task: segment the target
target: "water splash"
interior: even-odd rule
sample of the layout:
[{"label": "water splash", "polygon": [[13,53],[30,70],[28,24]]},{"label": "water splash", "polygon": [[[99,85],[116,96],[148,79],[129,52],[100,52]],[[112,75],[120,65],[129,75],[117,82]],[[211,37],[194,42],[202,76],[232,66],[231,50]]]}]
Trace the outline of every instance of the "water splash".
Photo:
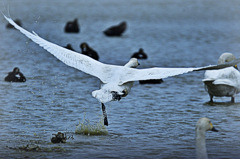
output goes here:
[{"label": "water splash", "polygon": [[88,136],[93,135],[106,135],[108,134],[108,130],[106,128],[103,123],[103,116],[101,116],[101,117],[98,122],[97,122],[93,124],[91,124],[89,120],[85,119],[85,115],[84,118],[82,121],[80,121],[78,126],[76,127],[75,132],[75,133],[79,134],[88,135]]}]

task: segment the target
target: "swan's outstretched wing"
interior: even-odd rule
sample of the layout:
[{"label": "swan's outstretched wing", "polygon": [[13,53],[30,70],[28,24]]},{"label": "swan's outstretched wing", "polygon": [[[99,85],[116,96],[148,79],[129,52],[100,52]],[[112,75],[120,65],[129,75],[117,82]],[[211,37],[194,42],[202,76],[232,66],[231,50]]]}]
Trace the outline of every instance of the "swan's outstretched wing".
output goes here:
[{"label": "swan's outstretched wing", "polygon": [[127,82],[132,81],[144,80],[153,79],[160,79],[178,75],[194,71],[211,70],[222,69],[228,67],[233,66],[239,63],[240,63],[240,59],[237,59],[233,61],[225,64],[217,65],[212,65],[203,67],[191,68],[161,68],[155,67],[157,68],[141,69],[125,68],[124,74],[121,75],[120,81],[119,83],[120,85]]},{"label": "swan's outstretched wing", "polygon": [[108,69],[111,68],[118,67],[113,65],[114,66],[104,64],[93,59],[89,57],[67,49],[50,42],[38,36],[35,32],[31,33],[19,26],[10,18],[9,18],[4,15],[5,19],[17,29],[33,41],[38,44],[49,52],[61,61],[67,65],[73,67],[86,73],[97,77],[104,83],[108,83],[109,77],[110,75],[114,69]]},{"label": "swan's outstretched wing", "polygon": [[[195,68],[160,68],[138,69],[130,68],[121,66],[111,65],[104,64],[93,59],[89,57],[72,51],[59,46],[55,44],[41,38],[35,32],[31,33],[19,26],[10,18],[4,16],[6,20],[10,23],[17,29],[29,38],[52,54],[67,65],[75,68],[89,74],[97,77],[104,83],[113,82],[113,80],[120,85],[126,83],[126,82],[142,80],[168,78],[166,77],[175,76],[181,74],[193,71],[219,69],[235,65],[240,62],[240,59],[237,60],[228,64],[226,64],[211,66]],[[118,78],[114,78],[117,74]]]}]

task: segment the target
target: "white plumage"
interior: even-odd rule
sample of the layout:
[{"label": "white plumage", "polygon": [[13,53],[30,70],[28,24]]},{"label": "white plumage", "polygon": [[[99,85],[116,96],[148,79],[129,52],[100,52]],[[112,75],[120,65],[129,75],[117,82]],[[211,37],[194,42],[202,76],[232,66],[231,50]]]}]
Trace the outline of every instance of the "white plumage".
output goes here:
[{"label": "white plumage", "polygon": [[[89,57],[70,50],[64,48],[48,41],[38,36],[35,32],[31,33],[19,26],[10,18],[4,16],[7,21],[26,36],[39,45],[45,49],[57,58],[67,65],[75,68],[86,73],[94,76],[98,78],[102,81],[101,89],[92,92],[92,95],[102,103],[102,109],[106,110],[105,109],[104,103],[114,100],[119,100],[124,97],[128,94],[132,86],[133,81],[153,79],[160,79],[185,73],[193,71],[224,68],[228,67],[240,62],[240,60],[234,61],[235,63],[220,65],[202,67],[194,68],[159,68],[137,69],[134,68],[138,66],[138,62],[136,58],[132,58],[125,66],[121,66],[104,64]],[[107,125],[107,123],[104,124]]]},{"label": "white plumage", "polygon": [[[210,102],[213,102],[213,98],[214,96],[221,97],[225,96],[233,98],[231,100],[233,103],[235,95],[239,93],[240,91],[240,72],[238,71],[236,66],[234,67],[230,67],[218,70],[211,70],[206,71],[204,77],[203,81],[205,85],[205,87],[209,94],[210,98]],[[218,64],[222,64],[226,62],[229,62],[236,59],[234,55],[230,53],[224,53],[219,57]]]}]

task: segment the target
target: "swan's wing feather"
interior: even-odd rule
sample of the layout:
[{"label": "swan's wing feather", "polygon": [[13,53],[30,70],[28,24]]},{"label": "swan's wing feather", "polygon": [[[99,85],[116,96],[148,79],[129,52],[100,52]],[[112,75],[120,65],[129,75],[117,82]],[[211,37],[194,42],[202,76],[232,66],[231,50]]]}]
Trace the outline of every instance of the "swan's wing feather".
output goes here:
[{"label": "swan's wing feather", "polygon": [[204,77],[203,82],[208,81],[213,81],[213,83],[217,85],[218,84],[222,84],[229,85],[235,87],[240,87],[240,72],[236,69],[232,67],[227,68],[218,70],[214,70],[206,71]]},{"label": "swan's wing feather", "polygon": [[226,68],[218,70],[209,70],[205,72],[204,79],[203,81],[208,80],[224,79],[236,79],[240,80],[240,72],[236,69],[232,67],[228,67],[230,68]]},{"label": "swan's wing feather", "polygon": [[98,77],[103,83],[107,83],[109,79],[107,76],[108,76],[110,71],[109,72],[108,65],[107,65],[97,61],[89,57],[67,49],[45,40],[36,34],[35,32],[31,33],[16,24],[12,19],[7,17],[4,14],[5,19],[17,29],[26,36],[39,45],[45,49],[61,61],[67,65],[82,71],[88,74]]},{"label": "swan's wing feather", "polygon": [[155,68],[141,69],[125,68],[124,75],[121,75],[121,78],[119,83],[122,84],[131,81],[145,80],[154,79],[161,79],[178,75],[190,72],[195,71],[209,70],[220,69],[228,67],[235,65],[240,62],[240,59],[238,59],[233,62],[225,64],[217,65],[212,65],[203,67],[191,68],[159,68],[157,67]]},{"label": "swan's wing feather", "polygon": [[213,84],[218,85],[226,85],[234,87],[236,87],[236,85],[235,81],[228,79],[218,79],[214,81]]},{"label": "swan's wing feather", "polygon": [[126,83],[126,82],[142,80],[157,79],[161,79],[169,77],[178,75],[189,72],[193,71],[197,68],[160,68],[154,67],[156,68],[140,69],[126,68],[125,74],[121,76],[120,84]]},{"label": "swan's wing feather", "polygon": [[210,70],[214,70],[223,69],[224,68],[233,66],[238,64],[239,62],[240,64],[240,58],[237,59],[230,62],[218,65],[215,65],[203,67],[196,70],[195,71]]}]

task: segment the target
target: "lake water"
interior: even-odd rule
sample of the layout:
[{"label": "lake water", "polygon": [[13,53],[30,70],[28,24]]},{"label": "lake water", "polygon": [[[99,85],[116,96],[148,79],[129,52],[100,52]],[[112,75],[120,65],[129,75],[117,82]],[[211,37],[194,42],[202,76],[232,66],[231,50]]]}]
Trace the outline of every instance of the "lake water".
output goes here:
[{"label": "lake water", "polygon": [[[240,99],[237,95],[235,104],[229,103],[230,98],[214,98],[216,104],[208,104],[209,99],[202,82],[204,72],[195,72],[165,79],[162,84],[152,85],[141,85],[136,81],[129,95],[118,102],[106,103],[109,125],[105,129],[102,124],[102,113],[100,103],[91,96],[91,92],[99,88],[99,80],[64,64],[14,29],[6,29],[6,20],[0,15],[0,80],[0,122],[0,158],[158,158],[195,158],[195,125],[199,118],[208,116],[219,132],[207,132],[207,146],[209,158],[239,158],[240,154]],[[123,65],[129,60],[132,54],[142,47],[149,57],[147,60],[140,60],[141,68],[146,68],[155,66],[164,67],[196,67],[216,64],[219,56],[224,52],[232,52],[239,58],[240,46],[240,0],[198,0],[194,1],[188,0],[181,1],[177,0],[123,0],[119,1],[113,0],[86,1],[82,0],[44,0],[40,1],[24,0],[3,0],[0,6],[2,12],[8,15],[8,9],[12,19],[21,19],[23,27],[30,31],[34,30],[40,36],[61,46],[71,43],[75,50],[80,51],[79,44],[85,41],[98,52],[101,62],[112,64]],[[109,26],[117,24],[125,20],[129,26],[121,38],[113,38],[105,37],[102,32]],[[12,83],[4,82],[4,77],[17,65],[28,80],[24,83]],[[78,18],[81,28],[80,34],[66,34],[63,30],[66,22],[74,19]],[[66,143],[52,144],[50,138],[59,131],[71,137]],[[86,128],[101,130],[100,135],[91,134],[96,130],[89,130],[88,135],[75,132],[79,123]]]}]

